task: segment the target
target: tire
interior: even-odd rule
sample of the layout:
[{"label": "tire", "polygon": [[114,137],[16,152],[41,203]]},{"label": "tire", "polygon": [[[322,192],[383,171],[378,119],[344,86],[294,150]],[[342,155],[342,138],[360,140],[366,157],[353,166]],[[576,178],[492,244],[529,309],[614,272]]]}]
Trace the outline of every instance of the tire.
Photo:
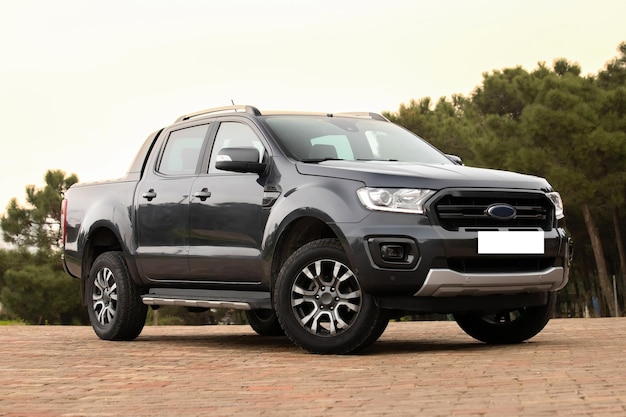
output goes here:
[{"label": "tire", "polygon": [[96,334],[103,340],[132,340],[139,336],[144,326],[148,307],[142,303],[141,296],[128,271],[122,252],[106,252],[98,256],[92,267],[85,287],[85,300],[91,324]]},{"label": "tire", "polygon": [[388,315],[377,306],[373,297],[362,291],[358,278],[351,268],[339,241],[335,239],[322,239],[304,245],[290,256],[281,269],[274,288],[274,301],[278,319],[287,336],[297,345],[312,353],[329,354],[343,354],[352,353],[363,349],[375,342],[383,333],[389,320]]},{"label": "tire", "polygon": [[249,310],[245,311],[246,317],[251,328],[258,334],[262,336],[283,336],[284,332],[280,324],[274,311],[270,309],[259,309],[255,310]]},{"label": "tire", "polygon": [[547,304],[543,306],[523,308],[498,312],[490,314],[479,313],[465,314],[455,314],[456,321],[460,328],[473,338],[488,344],[513,344],[523,342],[535,336],[545,327],[552,316],[556,305],[556,292],[549,292]]}]

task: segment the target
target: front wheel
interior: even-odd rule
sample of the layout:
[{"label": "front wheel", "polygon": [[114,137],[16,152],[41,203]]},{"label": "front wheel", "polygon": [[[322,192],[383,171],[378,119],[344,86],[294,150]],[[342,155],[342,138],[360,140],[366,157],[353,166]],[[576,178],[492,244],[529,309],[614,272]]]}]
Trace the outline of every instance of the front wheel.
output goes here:
[{"label": "front wheel", "polygon": [[133,340],[140,334],[144,326],[147,313],[147,306],[142,303],[140,294],[129,273],[122,252],[105,252],[96,259],[87,278],[85,290],[85,300],[90,321],[95,332],[103,340]]},{"label": "front wheel", "polygon": [[282,267],[277,279],[274,291],[275,307],[279,321],[287,336],[296,344],[312,353],[333,354],[345,354],[360,350],[375,342],[387,327],[388,317],[376,304],[374,298],[362,290],[358,278],[351,268],[339,241],[335,239],[323,239],[308,243],[292,254]]},{"label": "front wheel", "polygon": [[537,335],[547,324],[554,312],[556,301],[556,292],[549,292],[547,304],[543,306],[531,307],[508,310],[487,314],[482,313],[454,314],[458,326],[469,335],[480,341],[491,344],[511,344],[523,342]]}]

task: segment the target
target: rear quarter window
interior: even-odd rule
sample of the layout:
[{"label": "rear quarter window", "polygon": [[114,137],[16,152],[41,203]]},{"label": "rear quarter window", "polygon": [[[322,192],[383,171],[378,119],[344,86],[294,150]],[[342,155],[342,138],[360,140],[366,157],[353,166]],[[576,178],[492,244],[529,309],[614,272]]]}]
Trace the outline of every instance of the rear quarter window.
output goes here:
[{"label": "rear quarter window", "polygon": [[203,143],[208,129],[208,125],[200,125],[171,132],[166,143],[160,160],[157,169],[158,172],[166,175],[188,175],[196,173]]}]

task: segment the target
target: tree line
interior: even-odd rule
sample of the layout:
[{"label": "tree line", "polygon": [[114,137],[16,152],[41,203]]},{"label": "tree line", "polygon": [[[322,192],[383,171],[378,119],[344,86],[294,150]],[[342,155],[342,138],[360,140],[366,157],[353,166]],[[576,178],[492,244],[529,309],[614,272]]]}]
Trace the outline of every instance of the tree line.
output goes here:
[{"label": "tree line", "polygon": [[61,228],[61,202],[65,191],[79,179],[74,174],[67,176],[62,170],[48,170],[44,178],[46,185],[42,188],[37,188],[33,185],[26,186],[26,205],[20,205],[16,198],[11,199],[6,208],[6,212],[0,219],[4,241],[9,243],[16,249],[0,250],[0,302],[2,306],[0,313],[0,319],[21,321],[31,324],[86,324],[86,316],[81,305],[78,280],[73,280],[63,272],[60,256]]},{"label": "tree line", "polygon": [[[563,59],[556,59],[551,67],[541,62],[532,72],[518,66],[484,73],[482,82],[469,96],[455,95],[434,101],[427,97],[401,104],[397,112],[384,112],[387,118],[418,134],[446,153],[459,155],[466,165],[509,170],[546,177],[563,198],[566,212],[565,226],[574,238],[574,257],[568,286],[559,293],[559,316],[581,317],[588,314],[614,316],[626,311],[626,258],[623,239],[625,227],[620,215],[625,211],[626,173],[626,41],[618,45],[618,55],[596,74],[583,76],[579,65]],[[45,187],[26,186],[26,205],[20,205],[15,198],[10,201],[0,221],[4,240],[15,246],[13,250],[0,250],[0,318],[19,319],[27,323],[82,324],[87,322],[80,300],[79,283],[65,274],[60,263],[60,207],[63,193],[79,179],[75,174],[67,175],[61,170],[48,170],[45,175]],[[173,322],[198,324],[223,320],[222,315],[190,316],[179,310],[172,312]],[[233,322],[241,321],[241,316],[232,311]]]}]

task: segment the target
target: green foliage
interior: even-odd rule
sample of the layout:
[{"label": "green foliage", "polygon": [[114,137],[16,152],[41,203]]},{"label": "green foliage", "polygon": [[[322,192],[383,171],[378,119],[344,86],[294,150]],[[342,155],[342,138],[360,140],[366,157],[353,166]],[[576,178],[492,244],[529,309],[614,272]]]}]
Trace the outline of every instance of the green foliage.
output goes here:
[{"label": "green foliage", "polygon": [[74,174],[67,176],[62,170],[48,170],[44,177],[46,185],[42,188],[37,188],[33,185],[26,186],[26,197],[27,205],[24,207],[20,205],[15,198],[11,199],[4,214],[0,220],[0,225],[3,231],[4,241],[17,245],[20,249],[35,248],[42,253],[51,254],[57,250],[61,239],[60,217],[61,202],[65,191],[79,179]]},{"label": "green foliage", "polygon": [[4,275],[4,285],[0,294],[0,300],[3,306],[3,315],[13,319],[20,319],[29,324],[76,324],[81,322],[80,318],[82,314],[79,296],[79,282],[49,264],[44,265],[23,265],[18,269],[8,269]]},{"label": "green foliage", "polygon": [[33,253],[23,250],[0,250],[0,301],[2,308],[0,315],[0,319],[32,324],[83,324],[87,323],[85,313],[80,301],[79,282],[64,273],[58,256],[48,256],[41,253]]},{"label": "green foliage", "polygon": [[16,319],[18,320],[0,320],[0,326],[19,325],[23,325],[25,324],[22,320]]},{"label": "green foliage", "polygon": [[524,96],[523,95],[524,91],[518,87],[526,84],[523,80],[530,75],[520,67],[509,69],[505,69],[501,71],[495,71],[491,74],[483,73],[483,85],[477,88],[473,95],[472,100],[473,104],[477,106],[482,114],[495,114],[501,116],[506,116],[516,120],[520,117],[525,104]]},{"label": "green foliage", "polygon": [[618,51],[620,52],[620,56],[617,57],[608,62],[604,70],[600,71],[597,78],[598,83],[601,87],[609,89],[614,88],[618,88],[626,86],[626,42],[622,42],[618,47]]},{"label": "green foliage", "polygon": [[472,111],[466,108],[472,104],[464,96],[456,95],[450,102],[442,98],[434,106],[429,97],[416,101],[412,100],[408,105],[401,105],[398,114],[384,113],[385,117],[389,118],[392,122],[399,124],[421,136],[440,149],[444,149],[446,153],[460,156],[465,162],[475,162],[475,155],[472,149],[467,146],[467,140],[478,136],[480,128],[463,115]]},{"label": "green foliage", "polygon": [[13,269],[19,266],[27,263],[28,258],[33,256],[29,254],[21,251],[14,251],[0,250],[0,292],[6,286],[4,278],[6,271]]}]

